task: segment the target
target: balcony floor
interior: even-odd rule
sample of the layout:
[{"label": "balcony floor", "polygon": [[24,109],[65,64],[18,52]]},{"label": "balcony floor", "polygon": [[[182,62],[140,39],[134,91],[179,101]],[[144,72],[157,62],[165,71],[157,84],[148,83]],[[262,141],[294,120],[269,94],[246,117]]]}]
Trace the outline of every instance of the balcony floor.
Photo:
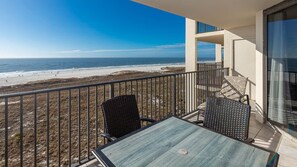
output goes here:
[{"label": "balcony floor", "polygon": [[[280,155],[279,163],[278,167],[295,167],[297,163],[297,144],[296,139],[293,139],[285,135],[282,135],[277,128],[276,128],[272,125],[268,123],[264,124],[259,123],[256,119],[253,105],[252,106],[252,112],[250,122],[249,137],[255,139],[255,142],[253,144],[269,150],[278,152]],[[81,166],[86,167],[86,166],[90,167],[97,167],[102,165],[98,164],[97,160],[93,160]],[[189,121],[194,121],[198,118],[194,115],[191,117],[185,118]]]}]

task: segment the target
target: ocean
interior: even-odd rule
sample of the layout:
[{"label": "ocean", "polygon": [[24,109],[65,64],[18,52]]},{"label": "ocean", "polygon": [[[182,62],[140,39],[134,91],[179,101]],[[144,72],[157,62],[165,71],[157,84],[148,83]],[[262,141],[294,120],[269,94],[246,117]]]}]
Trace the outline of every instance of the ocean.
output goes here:
[{"label": "ocean", "polygon": [[[74,69],[97,68],[109,68],[107,67],[114,68],[119,68],[125,66],[143,66],[147,65],[149,66],[158,65],[162,65],[185,64],[185,58],[39,58],[41,59],[33,58],[29,58],[27,59],[0,59],[0,73],[9,73],[18,72],[16,73],[35,71],[40,71],[63,70]],[[199,58],[199,61],[214,61],[214,59],[210,58]]]}]

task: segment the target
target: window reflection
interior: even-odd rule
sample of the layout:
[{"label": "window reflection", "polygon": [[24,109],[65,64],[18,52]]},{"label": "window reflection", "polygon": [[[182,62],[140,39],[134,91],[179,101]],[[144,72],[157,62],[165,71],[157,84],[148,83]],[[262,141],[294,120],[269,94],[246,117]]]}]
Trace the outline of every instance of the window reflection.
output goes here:
[{"label": "window reflection", "polygon": [[297,67],[297,5],[295,5],[275,13],[268,16],[268,59],[267,63],[268,71],[268,113],[268,117],[271,121],[275,122],[285,128],[290,133],[297,137]]}]

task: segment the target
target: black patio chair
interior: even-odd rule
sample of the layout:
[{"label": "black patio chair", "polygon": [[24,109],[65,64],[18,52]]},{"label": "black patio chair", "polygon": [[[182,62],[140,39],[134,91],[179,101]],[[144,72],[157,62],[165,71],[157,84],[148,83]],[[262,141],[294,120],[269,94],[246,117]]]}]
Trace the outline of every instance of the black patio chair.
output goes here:
[{"label": "black patio chair", "polygon": [[[224,76],[223,82],[221,87],[219,91],[216,90],[219,88],[211,88],[211,90],[214,89],[214,97],[222,97],[246,103],[246,104],[250,105],[250,100],[248,95],[246,94],[245,94],[248,78],[237,76]],[[202,118],[204,117],[204,113],[206,109],[206,101],[198,106],[197,113],[197,121],[199,121],[201,116]],[[204,89],[206,88],[205,85],[198,85],[198,89],[202,87]]]},{"label": "black patio chair", "polygon": [[141,121],[151,122],[152,123],[156,121],[148,118],[140,118],[136,100],[134,95],[121,95],[123,96],[118,96],[106,101],[102,103],[102,108],[104,120],[104,123],[105,133],[104,133],[100,135],[109,141],[113,141],[120,137],[121,137],[140,128],[141,128]]},{"label": "black patio chair", "polygon": [[206,109],[205,114],[204,121],[199,121],[196,123],[203,123],[203,126],[217,132],[236,139],[250,143],[254,142],[254,139],[248,138],[249,128],[249,124],[251,107],[248,105],[238,101],[230,99],[218,97],[208,97],[206,101]]}]

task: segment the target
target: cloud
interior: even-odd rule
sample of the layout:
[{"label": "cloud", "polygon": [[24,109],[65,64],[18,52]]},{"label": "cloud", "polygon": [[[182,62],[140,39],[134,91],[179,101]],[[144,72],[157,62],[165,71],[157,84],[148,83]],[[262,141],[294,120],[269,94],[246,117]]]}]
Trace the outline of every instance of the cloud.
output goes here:
[{"label": "cloud", "polygon": [[199,46],[208,46],[213,44],[214,43],[202,42],[204,41],[199,41]]},{"label": "cloud", "polygon": [[79,53],[82,51],[80,50],[67,50],[63,51],[58,51],[55,53],[68,54],[75,53]]},{"label": "cloud", "polygon": [[181,44],[167,45],[161,45],[154,47],[157,48],[167,49],[176,48],[181,48],[185,47],[185,44],[183,43],[179,43]]},{"label": "cloud", "polygon": [[144,51],[150,51],[155,49],[151,48],[142,48],[140,49],[118,49],[104,50],[98,50],[84,51],[86,53],[96,53],[111,52],[129,52]]},{"label": "cloud", "polygon": [[99,53],[116,52],[130,52],[147,51],[155,51],[169,49],[173,49],[186,47],[184,43],[178,43],[180,44],[164,45],[160,45],[152,47],[147,48],[143,48],[127,49],[107,49],[89,50],[84,51],[80,50],[76,50],[62,51],[55,52],[57,53],[64,54],[83,53]]}]

